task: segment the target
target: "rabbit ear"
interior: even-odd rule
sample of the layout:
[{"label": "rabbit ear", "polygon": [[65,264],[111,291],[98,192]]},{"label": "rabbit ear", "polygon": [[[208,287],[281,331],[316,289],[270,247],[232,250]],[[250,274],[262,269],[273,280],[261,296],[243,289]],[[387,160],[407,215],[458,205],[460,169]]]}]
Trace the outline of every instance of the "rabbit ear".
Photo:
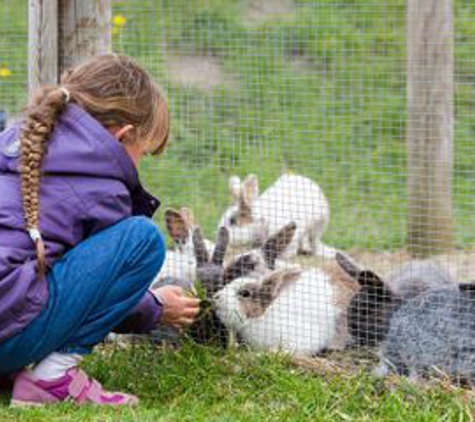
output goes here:
[{"label": "rabbit ear", "polygon": [[287,286],[295,282],[300,278],[301,274],[301,270],[291,269],[285,269],[283,270],[276,271],[267,276],[262,282],[259,291],[259,297],[263,308],[267,308],[278,296]]},{"label": "rabbit ear", "polygon": [[285,251],[288,246],[292,241],[296,231],[297,226],[295,222],[290,222],[267,240],[261,248],[267,265],[270,269],[274,269],[276,259]]},{"label": "rabbit ear", "polygon": [[225,285],[235,279],[246,276],[252,272],[256,269],[259,263],[257,258],[254,254],[250,253],[239,257],[226,267],[223,274],[223,281]]},{"label": "rabbit ear", "polygon": [[179,211],[172,209],[167,209],[165,212],[165,219],[167,230],[174,242],[181,243],[185,243],[189,236],[189,229],[187,224],[183,218]]},{"label": "rabbit ear", "polygon": [[374,272],[370,270],[364,270],[357,264],[347,255],[339,251],[338,251],[336,255],[336,260],[339,265],[349,276],[358,281],[361,286],[366,286],[371,287],[377,290],[385,291],[386,293],[387,289],[383,280]]},{"label": "rabbit ear", "polygon": [[253,201],[258,197],[259,193],[258,181],[256,176],[251,174],[247,176],[242,185],[241,194],[241,199],[242,203],[246,205],[247,207],[251,208]]},{"label": "rabbit ear", "polygon": [[237,176],[232,176],[229,180],[229,187],[233,198],[235,202],[239,202],[241,195],[241,182],[239,177]]},{"label": "rabbit ear", "polygon": [[475,298],[475,282],[472,281],[472,282],[461,284],[459,285],[459,289],[462,293],[466,294],[472,298]]},{"label": "rabbit ear", "polygon": [[224,227],[220,227],[216,244],[212,257],[212,263],[218,266],[222,266],[227,249],[230,240],[229,231],[226,227],[222,226]]},{"label": "rabbit ear", "polygon": [[339,251],[336,254],[336,260],[339,265],[343,271],[344,271],[351,277],[355,279],[358,279],[359,274],[362,272],[362,268],[358,265],[347,255]]},{"label": "rabbit ear", "polygon": [[358,283],[362,286],[364,286],[372,288],[379,292],[380,291],[385,293],[389,292],[383,280],[375,273],[369,270],[365,270],[360,272],[357,278]]},{"label": "rabbit ear", "polygon": [[194,214],[192,210],[190,208],[186,207],[182,207],[180,210],[180,214],[182,218],[188,227],[188,228],[192,228],[196,227],[196,223]]},{"label": "rabbit ear", "polygon": [[204,240],[202,233],[199,227],[196,227],[193,231],[192,237],[194,248],[195,257],[197,262],[197,266],[200,267],[204,265],[209,263],[209,256]]}]

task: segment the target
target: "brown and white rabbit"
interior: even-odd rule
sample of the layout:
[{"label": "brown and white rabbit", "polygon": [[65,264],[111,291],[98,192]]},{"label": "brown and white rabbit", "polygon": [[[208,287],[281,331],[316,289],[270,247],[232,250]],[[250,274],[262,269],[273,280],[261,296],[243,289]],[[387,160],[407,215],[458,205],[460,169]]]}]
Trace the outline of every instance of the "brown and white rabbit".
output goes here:
[{"label": "brown and white rabbit", "polygon": [[342,311],[335,303],[336,291],[328,275],[319,269],[314,268],[306,270],[292,269],[275,270],[262,278],[244,277],[232,281],[214,296],[218,316],[227,327],[237,333],[244,342],[259,349],[275,351],[282,351],[297,355],[314,355],[330,347],[338,331],[337,325]]},{"label": "brown and white rabbit", "polygon": [[326,349],[341,349],[346,341],[346,308],[352,295],[356,288],[356,283],[335,265],[329,264],[322,269],[318,268],[303,269],[298,267],[271,269],[235,279],[227,284],[213,296],[218,316],[225,326],[239,337],[243,341],[253,347],[265,350],[282,351],[297,355],[307,356],[317,354]]},{"label": "brown and white rabbit", "polygon": [[[159,286],[164,279],[177,279],[193,283],[195,278],[196,266],[196,261],[192,238],[192,232],[197,226],[193,212],[190,208],[183,207],[180,211],[168,208],[165,212],[165,221],[168,232],[174,244],[173,249],[167,251],[165,261],[163,266],[153,283],[152,287]],[[214,249],[215,245],[210,241],[205,238],[204,243],[208,252],[211,253]]]}]

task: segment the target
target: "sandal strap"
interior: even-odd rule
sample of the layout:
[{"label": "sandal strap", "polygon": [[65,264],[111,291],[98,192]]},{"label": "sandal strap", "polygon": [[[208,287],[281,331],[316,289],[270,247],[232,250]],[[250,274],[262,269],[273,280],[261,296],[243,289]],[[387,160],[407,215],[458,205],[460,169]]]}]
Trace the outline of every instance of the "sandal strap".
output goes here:
[{"label": "sandal strap", "polygon": [[77,403],[83,403],[88,402],[97,403],[101,403],[105,400],[112,399],[116,396],[120,396],[121,400],[123,404],[138,404],[138,399],[134,396],[121,393],[114,393],[105,391],[100,383],[94,379],[90,378],[85,372],[80,369],[76,369],[72,375],[72,379],[69,388],[69,396]]},{"label": "sandal strap", "polygon": [[85,372],[79,369],[75,369],[73,374],[71,374],[72,378],[71,382],[69,386],[69,392],[70,396],[76,399],[81,396],[84,390],[89,386],[90,382],[89,378]]},{"label": "sandal strap", "polygon": [[106,392],[104,392],[101,384],[95,380],[88,377],[86,373],[79,368],[73,376],[71,383],[69,387],[69,394],[76,402],[81,403],[88,401],[95,402],[99,402]]}]

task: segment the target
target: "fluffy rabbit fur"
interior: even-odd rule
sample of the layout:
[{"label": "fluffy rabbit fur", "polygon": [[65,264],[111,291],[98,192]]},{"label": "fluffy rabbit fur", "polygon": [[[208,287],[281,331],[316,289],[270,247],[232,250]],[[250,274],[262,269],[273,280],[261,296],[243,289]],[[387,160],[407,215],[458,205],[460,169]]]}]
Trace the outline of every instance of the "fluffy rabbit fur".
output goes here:
[{"label": "fluffy rabbit fur", "polygon": [[286,253],[286,257],[294,256],[299,252],[323,256],[331,258],[335,256],[335,250],[324,245],[321,241],[323,233],[329,222],[329,204],[323,192],[317,184],[306,177],[290,174],[284,174],[259,197],[258,181],[256,175],[248,175],[242,184],[240,180],[236,175],[230,179],[230,187],[233,198],[233,204],[224,214],[220,221],[219,226],[229,227],[232,246],[250,246],[260,243],[269,236],[274,235],[277,231],[293,220],[297,225],[297,230],[293,241],[289,246]]},{"label": "fluffy rabbit fur", "polygon": [[[186,287],[190,288],[195,278],[196,266],[196,262],[192,238],[192,233],[196,226],[195,218],[190,208],[183,208],[179,211],[170,208],[165,211],[165,219],[167,230],[174,244],[173,250],[167,251],[165,261],[163,266],[153,283],[152,287],[158,287],[162,280],[167,278],[178,279],[190,284]],[[211,254],[215,246],[210,240],[204,240],[206,250]]]},{"label": "fluffy rabbit fur", "polygon": [[384,375],[392,371],[416,379],[423,375],[444,373],[459,381],[468,381],[472,386],[475,380],[475,298],[472,285],[464,286],[461,291],[450,289],[427,291],[405,302],[393,316],[386,341],[381,345],[382,361],[376,371],[376,375]]},{"label": "fluffy rabbit fur", "polygon": [[307,356],[317,354],[330,345],[337,332],[337,321],[341,311],[335,303],[335,290],[329,277],[319,269],[300,270],[296,269],[282,269],[270,273],[261,279],[250,277],[242,277],[231,282],[214,296],[218,316],[228,328],[237,333],[243,341],[253,347],[266,350],[282,351],[297,355]]},{"label": "fluffy rabbit fur", "polygon": [[337,260],[341,268],[345,271],[359,283],[360,288],[351,301],[347,312],[348,318],[348,327],[352,340],[350,344],[355,345],[375,346],[385,339],[389,328],[390,321],[395,311],[406,301],[424,292],[443,288],[457,290],[457,284],[443,268],[433,261],[429,260],[414,260],[405,265],[402,269],[394,271],[386,281],[370,270],[364,270],[347,256],[338,251]]}]

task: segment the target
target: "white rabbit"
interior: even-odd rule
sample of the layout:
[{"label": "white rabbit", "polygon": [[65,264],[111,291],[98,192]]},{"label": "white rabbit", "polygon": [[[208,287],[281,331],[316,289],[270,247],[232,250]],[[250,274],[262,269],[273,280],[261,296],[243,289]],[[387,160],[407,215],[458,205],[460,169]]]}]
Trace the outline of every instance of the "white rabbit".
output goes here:
[{"label": "white rabbit", "polygon": [[[159,273],[152,284],[152,288],[160,285],[163,280],[168,278],[186,280],[193,284],[195,279],[196,267],[196,260],[192,237],[192,233],[196,226],[195,218],[191,209],[187,208],[183,208],[179,211],[170,208],[165,211],[165,219],[167,230],[174,243],[174,250],[167,250],[165,261]],[[208,240],[204,240],[206,248],[209,254],[213,252],[215,247],[214,243]]]},{"label": "white rabbit", "polygon": [[337,322],[342,311],[336,304],[336,291],[329,276],[318,268],[304,271],[296,269],[283,269],[271,272],[262,278],[244,277],[234,280],[214,295],[214,300],[217,314],[223,323],[242,340],[253,347],[266,350],[282,351],[297,355],[307,356],[315,354],[330,346],[337,332]]},{"label": "white rabbit", "polygon": [[273,235],[284,226],[292,221],[296,223],[297,229],[293,240],[286,252],[287,257],[295,256],[299,252],[334,258],[336,251],[332,248],[325,245],[320,241],[329,222],[329,204],[323,192],[317,183],[303,176],[290,174],[284,174],[259,197],[257,176],[253,175],[248,175],[242,184],[238,177],[234,176],[230,178],[230,187],[234,203],[224,214],[219,223],[219,227],[224,226],[230,230],[231,242],[232,246],[261,244],[269,236]]}]

